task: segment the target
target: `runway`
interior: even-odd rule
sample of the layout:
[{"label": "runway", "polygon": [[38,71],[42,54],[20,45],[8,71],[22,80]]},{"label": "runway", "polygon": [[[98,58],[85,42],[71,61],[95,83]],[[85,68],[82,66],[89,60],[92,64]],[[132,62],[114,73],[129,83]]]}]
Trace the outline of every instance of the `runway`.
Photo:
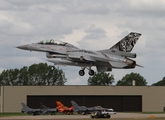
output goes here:
[{"label": "runway", "polygon": [[[0,120],[57,120],[55,119],[62,120],[71,120],[76,119],[74,120],[90,119],[90,115],[51,115],[53,116],[49,115],[45,115],[31,116],[27,115],[29,116],[16,116],[4,117],[0,118]],[[115,115],[111,115],[111,119],[113,118],[117,119],[118,118],[122,119],[123,118],[127,119],[126,118],[140,119],[151,118],[149,117],[154,116],[156,118],[164,117],[165,119],[165,114],[150,114],[134,113],[118,113]]]}]

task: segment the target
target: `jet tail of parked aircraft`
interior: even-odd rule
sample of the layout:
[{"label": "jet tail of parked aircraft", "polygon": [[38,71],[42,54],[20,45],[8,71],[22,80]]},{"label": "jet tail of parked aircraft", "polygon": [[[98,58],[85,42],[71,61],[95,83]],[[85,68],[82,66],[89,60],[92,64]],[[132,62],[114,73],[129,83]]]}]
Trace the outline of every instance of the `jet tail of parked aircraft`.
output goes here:
[{"label": "jet tail of parked aircraft", "polygon": [[64,106],[60,101],[56,101],[57,107],[60,108],[64,107]]},{"label": "jet tail of parked aircraft", "polygon": [[45,106],[42,102],[38,103],[40,104],[40,108],[43,109],[47,109],[49,107]]},{"label": "jet tail of parked aircraft", "polygon": [[71,101],[71,103],[74,108],[75,109],[80,107],[75,101]]},{"label": "jet tail of parked aircraft", "polygon": [[130,32],[132,33],[130,33],[117,43],[113,46],[109,49],[111,50],[114,50],[126,52],[131,52],[135,45],[141,35],[140,33]]},{"label": "jet tail of parked aircraft", "polygon": [[30,108],[28,106],[23,103],[21,103],[22,107],[25,108]]}]

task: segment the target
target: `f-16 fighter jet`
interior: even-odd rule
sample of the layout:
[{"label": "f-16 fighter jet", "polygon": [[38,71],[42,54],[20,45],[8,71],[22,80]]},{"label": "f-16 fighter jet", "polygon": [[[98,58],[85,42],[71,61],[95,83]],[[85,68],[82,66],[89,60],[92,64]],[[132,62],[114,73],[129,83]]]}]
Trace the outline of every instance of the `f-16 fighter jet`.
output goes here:
[{"label": "f-16 fighter jet", "polygon": [[73,108],[74,112],[78,112],[79,114],[83,114],[83,115],[96,111],[101,111],[106,109],[107,108],[103,108],[100,106],[96,106],[92,107],[80,106],[74,101],[71,101],[71,103],[74,108],[74,110]]},{"label": "f-16 fighter jet", "polygon": [[22,107],[22,108],[21,112],[24,113],[26,113],[36,115],[40,115],[42,113],[41,109],[36,109],[30,108],[26,105],[23,103],[21,103]]},{"label": "f-16 fighter jet", "polygon": [[56,108],[50,108],[46,106],[44,104],[43,105],[41,101],[40,103],[40,108],[42,112],[42,114],[46,114],[55,115],[56,113],[57,111],[58,113],[58,109]]},{"label": "f-16 fighter jet", "polygon": [[85,115],[85,114],[89,114],[90,113],[91,115],[91,112],[99,111],[103,111],[101,112],[104,113],[108,114],[106,113],[111,114],[116,114],[116,112],[111,108],[104,108],[100,106],[89,107],[83,106],[79,106],[75,101],[71,101],[71,103],[74,108],[74,110],[73,108],[74,112],[78,112],[77,113]]},{"label": "f-16 fighter jet", "polygon": [[73,114],[73,106],[69,107],[63,105],[60,101],[56,101],[57,107],[55,108],[57,108],[59,112],[70,115]]},{"label": "f-16 fighter jet", "polygon": [[[46,59],[50,62],[54,63],[54,65],[64,65],[77,66],[81,67],[81,70],[79,71],[79,75],[82,76],[86,73],[84,71],[86,67],[89,71],[89,75],[94,75],[94,70],[92,70],[92,66],[96,66],[98,72],[112,71],[112,68],[122,69],[126,69],[135,68],[136,66],[143,67],[137,64],[136,65],[136,61],[131,59],[132,58],[136,58],[136,53],[131,53],[131,52],[135,45],[141,35],[140,33],[131,32],[121,40],[113,46],[111,48],[103,50],[96,51],[86,50],[78,48],[71,44],[64,42],[56,41],[52,39],[50,40],[44,40],[40,42],[36,43],[18,46],[17,48],[25,50],[43,52],[45,52],[48,59]],[[52,66],[51,69],[54,70],[54,66]]]},{"label": "f-16 fighter jet", "polygon": [[40,103],[41,107],[37,109],[30,108],[26,105],[23,103],[21,103],[22,107],[21,113],[22,111],[22,113],[26,113],[36,115],[45,114],[49,114],[54,115],[52,114],[56,115],[54,114],[59,110],[56,108],[49,108],[42,104],[41,105]]}]

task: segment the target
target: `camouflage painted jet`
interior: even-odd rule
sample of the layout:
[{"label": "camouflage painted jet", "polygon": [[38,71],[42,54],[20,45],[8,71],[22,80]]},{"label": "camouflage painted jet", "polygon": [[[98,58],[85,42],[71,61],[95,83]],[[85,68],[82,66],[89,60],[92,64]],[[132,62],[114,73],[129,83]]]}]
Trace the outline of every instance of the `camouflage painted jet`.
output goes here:
[{"label": "camouflage painted jet", "polygon": [[[109,49],[95,51],[80,49],[76,47],[69,43],[56,41],[52,39],[50,40],[44,40],[40,42],[36,43],[18,46],[17,48],[25,50],[36,51],[42,52],[46,52],[46,55],[48,59],[48,61],[54,63],[54,65],[64,65],[77,66],[81,67],[81,70],[79,71],[79,75],[82,76],[86,73],[84,71],[86,67],[89,71],[89,75],[94,75],[94,70],[90,69],[94,66],[96,66],[98,72],[111,71],[112,71],[112,68],[122,69],[126,69],[135,68],[136,66],[143,67],[137,64],[136,65],[136,61],[131,59],[132,58],[136,58],[136,53],[131,53],[131,52],[135,45],[141,35],[140,33],[131,32],[121,40]],[[54,66],[52,66],[51,69],[54,70]]]}]

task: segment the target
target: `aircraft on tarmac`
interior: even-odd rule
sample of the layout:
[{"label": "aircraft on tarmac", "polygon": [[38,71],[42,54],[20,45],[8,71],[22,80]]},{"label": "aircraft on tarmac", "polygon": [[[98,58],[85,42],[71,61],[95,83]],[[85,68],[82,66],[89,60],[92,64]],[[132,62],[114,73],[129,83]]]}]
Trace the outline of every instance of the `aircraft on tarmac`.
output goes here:
[{"label": "aircraft on tarmac", "polygon": [[96,111],[100,111],[105,110],[107,109],[100,106],[89,107],[83,106],[79,106],[75,101],[71,101],[71,103],[74,108],[74,110],[73,108],[74,112],[76,112],[80,114],[84,114],[83,115]]},{"label": "aircraft on tarmac", "polygon": [[24,113],[36,115],[44,114],[48,114],[55,115],[56,112],[58,112],[58,109],[54,108],[49,108],[44,105],[40,103],[40,105],[41,107],[37,109],[30,108],[26,105],[23,103],[21,103],[22,107],[22,108],[21,112]]},{"label": "aircraft on tarmac", "polygon": [[21,112],[24,113],[36,115],[40,115],[41,113],[41,109],[36,109],[30,108],[26,105],[23,103],[21,103],[22,107],[22,108]]},{"label": "aircraft on tarmac", "polygon": [[58,113],[58,109],[56,108],[50,108],[44,105],[40,102],[40,109],[42,112],[42,114],[48,114],[55,115],[56,113],[57,111]]},{"label": "aircraft on tarmac", "polygon": [[[46,52],[47,60],[48,61],[54,63],[54,65],[63,65],[78,66],[82,68],[79,72],[79,75],[82,76],[86,73],[84,71],[86,67],[89,71],[89,75],[94,75],[94,70],[91,70],[92,66],[96,66],[98,72],[111,71],[112,71],[112,68],[123,69],[129,69],[137,67],[135,66],[143,67],[137,64],[136,65],[136,61],[131,59],[132,58],[136,58],[136,53],[131,53],[131,52],[135,45],[141,35],[140,33],[131,32],[121,40],[109,49],[95,51],[80,49],[76,47],[69,43],[56,41],[52,39],[50,40],[44,40],[40,42],[36,43],[18,46],[16,47],[20,49],[33,51]],[[52,66],[51,69],[54,70],[55,66]]]},{"label": "aircraft on tarmac", "polygon": [[73,110],[73,106],[69,107],[63,105],[60,101],[56,101],[57,107],[55,108],[57,108],[59,112],[70,115],[71,113],[72,115],[74,111]]}]

